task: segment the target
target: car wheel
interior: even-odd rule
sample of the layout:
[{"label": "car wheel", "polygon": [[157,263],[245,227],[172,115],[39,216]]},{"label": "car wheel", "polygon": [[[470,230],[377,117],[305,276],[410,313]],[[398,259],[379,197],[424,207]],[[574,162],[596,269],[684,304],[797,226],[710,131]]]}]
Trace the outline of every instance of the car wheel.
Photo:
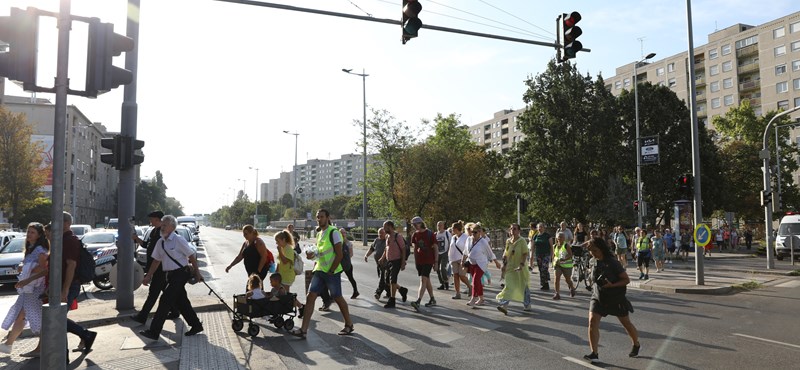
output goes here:
[{"label": "car wheel", "polygon": [[93,284],[99,289],[104,290],[108,290],[112,288],[113,286],[110,280],[108,275],[105,276],[101,278],[97,278],[93,280]]}]

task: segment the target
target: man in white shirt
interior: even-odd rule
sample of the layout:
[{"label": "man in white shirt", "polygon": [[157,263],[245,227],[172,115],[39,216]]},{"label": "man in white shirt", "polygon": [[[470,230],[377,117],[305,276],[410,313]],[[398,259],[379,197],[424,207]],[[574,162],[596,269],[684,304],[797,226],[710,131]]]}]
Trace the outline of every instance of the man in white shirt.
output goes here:
[{"label": "man in white shirt", "polygon": [[439,221],[437,224],[437,230],[436,237],[438,245],[438,254],[439,252],[438,261],[439,266],[438,273],[438,278],[440,282],[440,286],[436,289],[441,290],[449,290],[448,267],[449,263],[448,254],[451,238],[451,233],[447,230],[446,230],[444,221]]},{"label": "man in white shirt", "polygon": [[157,340],[170,310],[174,305],[192,328],[184,334],[188,336],[194,335],[203,331],[203,327],[187,296],[185,285],[191,277],[192,273],[186,268],[190,263],[193,268],[193,273],[197,281],[203,281],[195,256],[195,251],[184,238],[174,232],[178,223],[173,215],[167,215],[162,218],[161,239],[154,248],[152,255],[153,261],[148,272],[143,281],[143,285],[149,285],[154,272],[163,265],[163,269],[166,275],[167,285],[159,301],[158,307],[149,329],[138,333],[150,339]]}]

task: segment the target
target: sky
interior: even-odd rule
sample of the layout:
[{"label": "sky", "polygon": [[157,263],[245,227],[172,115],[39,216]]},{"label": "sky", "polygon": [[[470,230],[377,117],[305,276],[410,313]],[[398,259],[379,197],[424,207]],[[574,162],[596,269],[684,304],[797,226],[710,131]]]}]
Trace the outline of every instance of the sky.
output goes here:
[{"label": "sky", "polygon": [[[504,109],[523,109],[524,80],[543,72],[555,53],[554,48],[420,29],[419,37],[401,44],[400,26],[209,0],[141,0],[137,98],[138,108],[137,138],[145,142],[141,177],[152,177],[161,170],[169,195],[179,200],[187,214],[212,212],[231,201],[236,192],[243,189],[253,201],[258,185],[278,176],[281,171],[292,171],[296,138],[282,131],[298,132],[298,164],[310,159],[333,159],[348,153],[362,153],[357,143],[362,133],[362,77],[342,73],[343,68],[366,72],[366,98],[368,107],[389,111],[398,121],[405,121],[423,137],[431,132],[420,121],[455,112],[466,126],[482,122]],[[654,51],[656,60],[681,53],[688,48],[686,2],[645,0],[577,1],[566,2],[503,0],[420,0],[423,7],[419,17],[425,24],[554,43],[557,14],[581,12],[582,44],[592,52],[581,52],[574,61],[582,74],[615,76],[615,69]],[[796,0],[770,0],[769,5],[756,7],[750,0],[692,0],[694,47],[705,44],[709,33],[739,23],[758,25],[800,10]],[[400,19],[401,0],[272,0],[276,3],[379,18]],[[76,106],[92,121],[104,124],[110,131],[120,131],[123,87],[93,99],[70,96],[67,103]],[[72,14],[113,22],[117,33],[125,34],[126,0],[72,0]],[[57,48],[55,22],[44,18],[39,29],[39,85],[54,80]],[[85,74],[86,26],[76,22],[71,33],[70,78],[73,89],[82,89]],[[8,15],[11,7],[29,7],[58,12],[59,0],[2,0],[0,15]],[[6,83],[6,95],[30,96],[12,83]],[[124,57],[117,57],[114,65],[124,67]],[[55,102],[54,94],[36,94]]]}]

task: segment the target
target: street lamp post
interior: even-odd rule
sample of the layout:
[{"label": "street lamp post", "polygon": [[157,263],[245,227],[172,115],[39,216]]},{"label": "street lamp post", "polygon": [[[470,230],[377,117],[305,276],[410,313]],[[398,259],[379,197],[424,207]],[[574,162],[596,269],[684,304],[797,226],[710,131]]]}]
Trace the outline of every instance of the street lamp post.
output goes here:
[{"label": "street lamp post", "polygon": [[637,199],[639,202],[639,207],[637,210],[637,221],[639,227],[643,227],[642,212],[645,207],[643,205],[643,199],[641,181],[641,159],[640,136],[638,100],[638,65],[643,62],[654,57],[656,53],[650,53],[642,59],[634,63],[634,86],[635,108],[636,143],[636,152],[637,174],[636,184],[637,192]]},{"label": "street lamp post", "polygon": [[293,222],[292,222],[295,227],[297,227],[296,223],[297,191],[298,187],[297,180],[297,157],[298,139],[299,133],[295,132],[294,133],[284,130],[283,132],[287,134],[294,135],[295,137],[295,160],[293,170],[293,180],[294,184],[293,189]]},{"label": "street lamp post", "polygon": [[342,69],[343,72],[354,75],[361,76],[362,78],[363,92],[363,177],[362,182],[363,186],[362,195],[363,193],[362,208],[362,215],[363,219],[362,226],[362,235],[363,245],[367,247],[367,132],[366,109],[366,77],[368,76],[363,68],[361,74],[353,73],[351,69]]},{"label": "street lamp post", "polygon": [[258,176],[259,168],[249,167],[249,169],[257,171],[256,172],[256,184],[255,205],[254,225],[257,230],[258,222],[258,198],[260,187],[259,183],[258,182]]}]

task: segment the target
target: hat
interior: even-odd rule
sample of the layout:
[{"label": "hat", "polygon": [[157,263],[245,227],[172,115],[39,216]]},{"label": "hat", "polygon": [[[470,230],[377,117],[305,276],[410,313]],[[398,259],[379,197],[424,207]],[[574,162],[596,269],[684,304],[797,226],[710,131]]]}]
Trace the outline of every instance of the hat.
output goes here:
[{"label": "hat", "polygon": [[411,224],[423,223],[422,217],[416,216],[411,219]]},{"label": "hat", "polygon": [[158,218],[160,219],[164,217],[164,213],[161,211],[159,209],[148,214],[148,217],[151,218]]}]

